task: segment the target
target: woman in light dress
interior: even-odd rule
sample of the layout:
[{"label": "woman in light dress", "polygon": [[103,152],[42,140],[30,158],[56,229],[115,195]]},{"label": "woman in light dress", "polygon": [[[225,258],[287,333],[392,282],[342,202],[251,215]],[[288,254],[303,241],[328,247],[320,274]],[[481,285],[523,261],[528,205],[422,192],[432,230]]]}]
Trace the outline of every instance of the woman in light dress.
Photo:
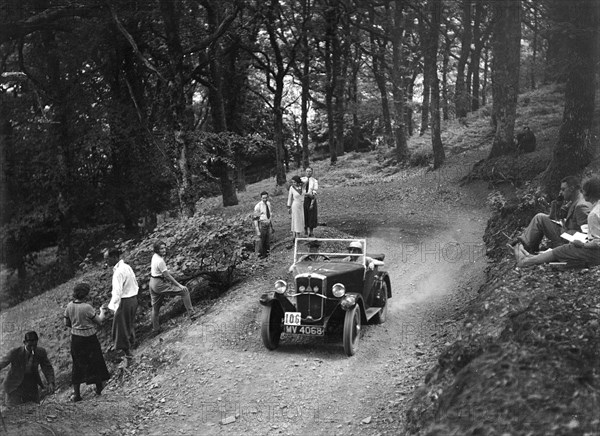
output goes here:
[{"label": "woman in light dress", "polygon": [[304,216],[304,202],[305,194],[302,181],[298,175],[292,177],[292,184],[289,189],[288,199],[287,204],[288,210],[291,216],[291,231],[294,237],[294,239],[300,236],[304,230],[305,225]]}]

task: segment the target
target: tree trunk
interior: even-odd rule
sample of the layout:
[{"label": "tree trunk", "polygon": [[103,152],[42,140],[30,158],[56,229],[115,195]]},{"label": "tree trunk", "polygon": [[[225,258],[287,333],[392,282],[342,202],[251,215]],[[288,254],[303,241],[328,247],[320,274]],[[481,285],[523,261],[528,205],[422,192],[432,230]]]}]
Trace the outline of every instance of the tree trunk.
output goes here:
[{"label": "tree trunk", "polygon": [[[426,132],[429,126],[430,103],[431,69],[424,65],[427,61],[425,59],[426,53],[423,56],[423,89],[422,94],[421,117],[421,123],[419,133],[420,137]],[[420,17],[419,22],[419,30],[421,41],[424,41],[422,52],[427,52],[427,41],[432,37],[428,33],[428,27],[426,26],[424,17]]]},{"label": "tree trunk", "polygon": [[359,144],[359,140],[360,124],[358,114],[358,106],[359,102],[358,93],[358,75],[360,68],[360,64],[353,55],[352,59],[351,78],[349,89],[349,98],[351,106],[352,118],[352,150],[358,150]]},{"label": "tree trunk", "polygon": [[439,34],[442,10],[442,0],[429,0],[430,20],[430,25],[429,32],[425,49],[424,66],[427,71],[430,82],[431,96],[431,130],[432,144],[434,159],[434,169],[439,168],[443,163],[445,159],[445,155],[441,138],[440,104],[439,89],[439,83],[437,71],[437,55],[439,43]]},{"label": "tree trunk", "polygon": [[[414,134],[413,111],[411,104],[405,107],[406,117],[406,124],[407,134],[410,138]],[[407,101],[412,102],[414,95],[414,86],[417,76],[417,72],[415,71],[410,79],[407,80],[407,87],[406,85],[407,93]]]},{"label": "tree trunk", "polygon": [[[218,42],[210,45],[207,51],[206,57],[209,61],[209,74],[211,86],[208,87],[208,98],[211,110],[211,115],[213,126],[213,130],[218,133],[227,131],[227,120],[225,106],[225,100],[223,90],[223,74],[220,63],[220,45]],[[234,182],[235,172],[233,168],[221,161],[217,161],[214,166],[214,172],[220,181],[220,185],[223,201],[223,206],[233,206],[239,203]],[[219,20],[216,9],[207,9],[207,19],[210,32],[214,33],[219,26]]]},{"label": "tree trunk", "polygon": [[350,43],[353,39],[350,30],[349,21],[345,14],[338,13],[338,19],[341,23],[343,28],[343,34],[341,37],[338,31],[334,40],[333,65],[334,76],[337,82],[335,86],[334,103],[336,134],[337,141],[336,146],[337,157],[344,155],[344,143],[346,100],[347,75],[351,54]]},{"label": "tree trunk", "polygon": [[[384,143],[391,147],[394,142],[390,110],[388,98],[387,82],[385,74],[386,69],[385,56],[385,50],[386,42],[377,42],[372,33],[371,35],[372,67],[374,78],[378,88],[381,100]],[[374,26],[374,18],[371,19]]]},{"label": "tree trunk", "polygon": [[179,179],[178,193],[180,201],[180,208],[185,216],[193,216],[197,199],[191,192],[192,184],[188,161],[188,153],[190,134],[194,127],[194,117],[184,89],[185,82],[183,61],[184,55],[179,33],[179,12],[175,8],[175,2],[168,0],[159,0],[160,9],[164,24],[164,28],[168,50],[170,67],[168,71],[169,85],[167,89],[169,106],[166,112],[169,124],[177,149],[177,162],[180,174]]},{"label": "tree trunk", "polygon": [[539,13],[537,8],[534,4],[532,8],[533,18],[533,22],[532,29],[533,33],[532,48],[532,59],[530,69],[530,86],[532,90],[536,90],[536,76],[537,54],[538,49],[539,17]]},{"label": "tree trunk", "polygon": [[51,31],[43,31],[43,42],[46,55],[47,75],[50,92],[54,100],[54,122],[50,130],[50,143],[54,150],[55,162],[53,162],[54,180],[54,190],[57,194],[56,202],[58,213],[58,251],[57,255],[62,270],[69,276],[74,272],[74,252],[72,244],[72,234],[74,213],[73,209],[74,205],[70,189],[77,189],[72,183],[72,166],[70,149],[72,140],[69,128],[70,117],[67,113],[69,107],[65,100],[68,93],[61,74],[61,68],[55,36]]},{"label": "tree trunk", "polygon": [[443,113],[443,117],[444,121],[449,120],[449,109],[448,86],[448,81],[449,61],[452,41],[446,36],[443,54],[442,81],[442,97],[441,108]]},{"label": "tree trunk", "polygon": [[484,62],[483,77],[483,81],[481,91],[481,106],[486,106],[487,104],[488,81],[489,73],[488,75],[489,69],[489,49],[484,47]]},{"label": "tree trunk", "polygon": [[461,40],[461,50],[459,60],[457,66],[455,93],[455,98],[456,114],[458,118],[462,118],[466,117],[469,107],[469,100],[468,92],[465,87],[465,70],[468,58],[471,51],[471,41],[472,37],[471,22],[471,0],[462,0],[463,12],[462,18],[463,30]]},{"label": "tree trunk", "polygon": [[267,13],[267,20],[266,25],[270,43],[273,54],[272,70],[265,72],[273,77],[275,84],[272,109],[273,113],[273,137],[275,145],[276,157],[276,182],[278,186],[284,185],[286,181],[286,168],[289,164],[284,143],[284,135],[283,131],[284,127],[282,102],[285,83],[284,81],[287,69],[284,65],[284,61],[278,37],[275,28],[278,24],[276,20],[274,12],[278,9],[279,5],[278,0],[272,0]]},{"label": "tree trunk", "polygon": [[557,3],[553,6],[558,8],[556,16],[562,16],[561,28],[568,29],[573,37],[566,40],[568,57],[567,62],[568,68],[566,72],[568,78],[565,89],[565,105],[562,123],[560,127],[558,140],[554,148],[552,160],[542,176],[542,184],[546,193],[556,192],[563,177],[570,175],[577,175],[591,160],[597,152],[597,142],[592,133],[596,88],[596,71],[595,66],[599,59],[598,46],[600,15],[600,4],[595,0],[578,0],[567,3]]},{"label": "tree trunk", "polygon": [[392,43],[392,93],[394,101],[395,117],[395,133],[396,155],[398,162],[403,162],[408,159],[409,154],[405,123],[405,93],[403,87],[402,62],[403,30],[403,4],[400,2],[393,2],[393,19],[388,19],[387,24],[391,25]]},{"label": "tree trunk", "polygon": [[494,15],[494,31],[492,45],[493,54],[492,75],[493,109],[494,118],[496,123],[496,130],[489,158],[505,155],[515,151],[514,139],[514,131],[519,83],[520,42],[521,36],[521,0],[499,0],[493,3]]},{"label": "tree trunk", "polygon": [[[569,66],[566,61],[570,56],[568,49],[568,39],[564,35],[570,30],[566,29],[561,29],[561,31],[555,31],[550,33],[547,42],[548,46],[546,52],[546,58],[544,72],[544,84],[556,82],[562,83],[566,81],[568,77],[566,73]],[[550,4],[549,9],[549,14],[551,22],[558,23],[564,22],[568,16],[569,11],[564,8],[570,3],[563,0],[549,0]],[[574,0],[573,3],[575,3],[580,0]],[[566,12],[567,15],[561,15]]]},{"label": "tree trunk", "polygon": [[337,161],[337,151],[338,147],[335,127],[335,120],[334,99],[337,92],[336,87],[338,82],[335,74],[339,74],[339,49],[336,56],[336,48],[338,48],[338,43],[337,26],[339,21],[337,0],[327,2],[327,9],[325,14],[326,32],[325,57],[326,81],[326,94],[325,98],[326,102],[328,126],[328,137],[331,165],[335,165]]},{"label": "tree trunk", "polygon": [[470,71],[472,75],[471,110],[475,111],[479,109],[480,105],[479,97],[480,93],[480,70],[481,56],[485,43],[485,36],[482,34],[481,29],[484,12],[484,7],[483,0],[477,0],[475,5],[474,22],[473,30],[474,48],[471,55]]},{"label": "tree trunk", "polygon": [[302,44],[301,48],[302,52],[301,103],[301,126],[302,148],[302,162],[303,168],[307,168],[310,164],[309,157],[309,150],[308,146],[309,140],[308,117],[310,90],[310,49],[308,41],[308,31],[311,14],[311,5],[310,0],[303,0],[302,5],[303,16],[302,31]]}]

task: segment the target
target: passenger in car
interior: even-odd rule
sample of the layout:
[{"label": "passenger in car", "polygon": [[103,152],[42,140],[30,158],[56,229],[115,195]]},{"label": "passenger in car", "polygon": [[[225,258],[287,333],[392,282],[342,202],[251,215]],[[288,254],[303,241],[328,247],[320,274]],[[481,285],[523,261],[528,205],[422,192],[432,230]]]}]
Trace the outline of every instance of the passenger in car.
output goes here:
[{"label": "passenger in car", "polygon": [[[357,241],[352,241],[349,245],[347,249],[351,255],[346,257],[342,259],[343,261],[363,263],[363,248],[361,242]],[[364,256],[364,261],[368,266],[369,269],[373,270],[375,266],[380,266],[384,265],[384,262],[372,258],[368,256]]]}]

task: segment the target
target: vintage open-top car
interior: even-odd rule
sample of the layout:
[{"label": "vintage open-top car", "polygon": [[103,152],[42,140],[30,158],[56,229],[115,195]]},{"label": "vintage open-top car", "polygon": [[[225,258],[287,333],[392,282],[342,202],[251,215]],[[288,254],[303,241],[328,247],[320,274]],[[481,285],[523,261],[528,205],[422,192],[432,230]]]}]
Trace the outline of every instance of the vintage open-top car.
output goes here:
[{"label": "vintage open-top car", "polygon": [[338,239],[296,238],[294,250],[294,261],[289,270],[292,276],[289,281],[277,280],[272,291],[263,294],[260,298],[260,303],[263,307],[261,329],[261,337],[266,348],[272,350],[278,347],[281,334],[317,336],[333,335],[341,332],[344,350],[348,356],[354,355],[358,346],[361,328],[361,324],[367,322],[382,323],[386,320],[388,308],[388,300],[391,296],[391,286],[388,274],[379,269],[383,264],[384,254],[366,254],[366,239]]}]

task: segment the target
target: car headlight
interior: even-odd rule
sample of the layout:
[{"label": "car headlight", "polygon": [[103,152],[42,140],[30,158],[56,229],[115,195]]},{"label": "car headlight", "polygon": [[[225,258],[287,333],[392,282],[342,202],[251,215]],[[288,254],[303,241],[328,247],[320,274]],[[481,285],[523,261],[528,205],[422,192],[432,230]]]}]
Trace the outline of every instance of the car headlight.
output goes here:
[{"label": "car headlight", "polygon": [[282,294],[287,290],[287,283],[283,280],[277,280],[275,283],[274,288],[275,286],[275,292]]},{"label": "car headlight", "polygon": [[347,295],[341,300],[340,304],[343,310],[348,310],[355,306],[356,302],[356,297],[353,295]]},{"label": "car headlight", "polygon": [[335,283],[332,288],[332,292],[335,297],[341,297],[345,295],[345,287],[344,285],[340,283]]}]

